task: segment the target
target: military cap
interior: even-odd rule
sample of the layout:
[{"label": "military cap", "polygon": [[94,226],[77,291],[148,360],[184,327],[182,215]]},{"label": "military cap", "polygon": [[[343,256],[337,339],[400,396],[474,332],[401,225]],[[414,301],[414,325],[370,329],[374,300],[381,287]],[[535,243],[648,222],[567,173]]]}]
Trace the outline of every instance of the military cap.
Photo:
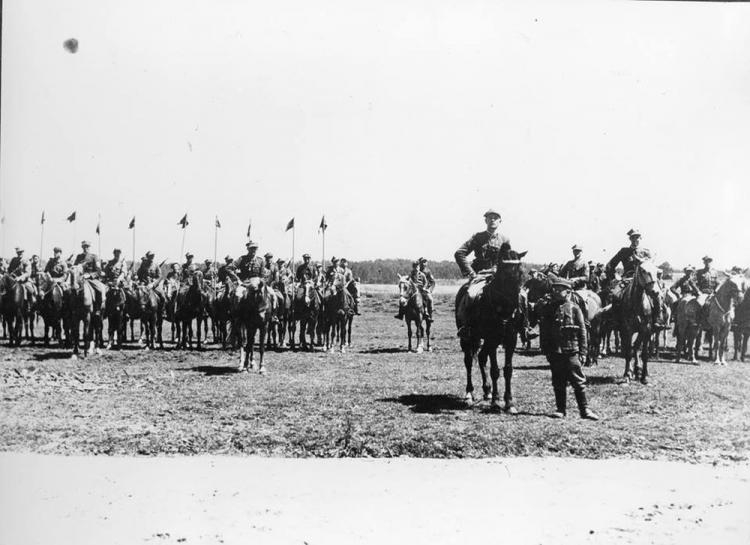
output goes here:
[{"label": "military cap", "polygon": [[286,261],[282,258],[278,258],[276,261],[277,265],[279,263],[283,263]]},{"label": "military cap", "polygon": [[331,258],[331,262],[334,263],[338,262],[340,260],[334,256],[334,257]]},{"label": "military cap", "polygon": [[712,258],[708,256],[704,256],[702,259],[702,261],[707,262],[705,261],[712,262],[713,260]]},{"label": "military cap", "polygon": [[62,250],[61,248],[56,246],[56,247],[53,248],[53,252],[56,253],[60,252],[61,254]]},{"label": "military cap", "polygon": [[581,247],[576,244],[572,246],[572,251],[582,251],[582,247]]},{"label": "military cap", "polygon": [[145,255],[147,256],[145,257],[154,257],[155,253],[151,251],[147,251]]},{"label": "military cap", "polygon": [[691,272],[695,271],[695,268],[693,266],[689,265],[683,269],[683,272]]},{"label": "military cap", "polygon": [[427,263],[427,259],[423,257],[420,257],[418,260],[419,263]]},{"label": "military cap", "polygon": [[730,271],[731,273],[736,274],[742,274],[743,270],[741,267],[737,266],[733,266]]},{"label": "military cap", "polygon": [[190,258],[194,257],[194,254],[190,252],[187,252],[185,255],[186,258]]},{"label": "military cap", "polygon": [[20,247],[16,247],[15,250],[18,253],[23,253],[24,251],[24,249]]},{"label": "military cap", "polygon": [[551,283],[552,287],[563,287],[567,289],[571,289],[572,288],[572,284],[568,280],[563,278],[558,277]]},{"label": "military cap", "polygon": [[309,258],[311,257],[310,254],[306,253],[301,256],[304,258]]},{"label": "military cap", "polygon": [[272,258],[273,256],[274,255],[270,252],[268,252],[263,256],[266,258]]},{"label": "military cap", "polygon": [[258,248],[258,244],[255,242],[251,240],[246,243],[246,247],[249,248]]},{"label": "military cap", "polygon": [[419,262],[417,261],[413,261],[412,263],[412,267],[417,267],[419,264]]},{"label": "military cap", "polygon": [[348,264],[348,260],[345,258],[340,258],[339,261],[342,262],[347,262]]},{"label": "military cap", "polygon": [[226,260],[224,261],[228,261],[233,260],[232,256],[230,255],[226,255],[224,259]]},{"label": "military cap", "polygon": [[121,249],[117,248],[114,248],[113,251],[113,253],[121,253]]},{"label": "military cap", "polygon": [[91,245],[89,241],[84,240],[84,241],[81,242],[81,246],[84,247],[90,247]]},{"label": "military cap", "polygon": [[206,264],[211,264],[212,262],[212,260],[210,259],[205,259],[204,262]]},{"label": "military cap", "polygon": [[498,217],[498,218],[502,218],[501,217],[500,213],[493,209],[488,209],[484,214],[484,216],[485,218],[491,215],[494,215]]},{"label": "military cap", "polygon": [[641,236],[641,234],[638,229],[632,228],[627,232],[627,235],[628,237]]}]

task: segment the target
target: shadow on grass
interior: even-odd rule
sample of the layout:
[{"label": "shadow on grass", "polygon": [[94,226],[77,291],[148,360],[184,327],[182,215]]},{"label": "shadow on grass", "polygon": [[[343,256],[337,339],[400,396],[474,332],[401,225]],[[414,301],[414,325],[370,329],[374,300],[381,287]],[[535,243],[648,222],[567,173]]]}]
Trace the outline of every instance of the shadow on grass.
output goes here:
[{"label": "shadow on grass", "polygon": [[388,348],[375,348],[360,350],[359,353],[368,354],[380,354],[403,353],[408,353],[407,349],[401,348],[390,347]]},{"label": "shadow on grass", "polygon": [[240,372],[237,366],[230,367],[224,366],[200,365],[198,366],[181,368],[175,369],[178,371],[190,371],[204,374],[206,376],[217,376],[233,374],[237,374]]},{"label": "shadow on grass", "polygon": [[538,365],[522,366],[524,365],[518,366],[514,365],[512,370],[545,370],[549,371],[551,366],[547,365]]},{"label": "shadow on grass", "polygon": [[382,402],[399,403],[403,405],[409,406],[412,412],[422,414],[439,414],[447,411],[466,410],[467,407],[463,400],[454,395],[411,394],[409,395],[403,395],[396,398],[384,398],[376,400]]},{"label": "shadow on grass", "polygon": [[65,351],[59,351],[40,353],[33,354],[34,360],[39,361],[54,360],[65,359],[69,359],[73,353],[72,349]]},{"label": "shadow on grass", "polygon": [[590,376],[590,375],[586,377],[586,384],[589,385],[612,384],[617,384],[619,379],[613,376]]}]

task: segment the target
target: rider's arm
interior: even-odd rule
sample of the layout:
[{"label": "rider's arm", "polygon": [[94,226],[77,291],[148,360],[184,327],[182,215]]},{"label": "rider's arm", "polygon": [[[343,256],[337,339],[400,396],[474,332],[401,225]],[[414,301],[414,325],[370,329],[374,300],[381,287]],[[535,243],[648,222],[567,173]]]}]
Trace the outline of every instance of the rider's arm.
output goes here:
[{"label": "rider's arm", "polygon": [[476,273],[471,266],[468,259],[468,255],[474,251],[475,241],[475,237],[473,236],[455,251],[454,256],[455,260],[464,276],[471,276],[476,275]]},{"label": "rider's arm", "polygon": [[616,267],[623,261],[621,253],[622,254],[623,250],[621,250],[606,264],[605,268],[606,276],[613,279]]}]

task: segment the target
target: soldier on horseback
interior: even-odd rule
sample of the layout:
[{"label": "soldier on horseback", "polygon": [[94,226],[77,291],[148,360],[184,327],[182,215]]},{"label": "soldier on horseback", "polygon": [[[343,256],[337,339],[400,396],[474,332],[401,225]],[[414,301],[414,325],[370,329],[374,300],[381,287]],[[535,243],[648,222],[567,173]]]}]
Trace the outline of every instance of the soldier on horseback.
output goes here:
[{"label": "soldier on horseback", "polygon": [[325,281],[329,286],[333,284],[335,279],[337,275],[342,275],[343,271],[339,265],[339,259],[335,257],[331,257],[331,265],[328,266],[325,272]]},{"label": "soldier on horseback", "polygon": [[[424,300],[426,300],[426,287],[428,282],[425,274],[420,270],[419,261],[414,261],[412,264],[412,269],[408,276],[408,278],[415,288],[418,289]],[[393,317],[399,320],[402,320],[405,314],[408,301],[406,297],[399,297],[399,312]],[[432,321],[431,315],[425,305],[425,318]]]},{"label": "soldier on horseback", "polygon": [[[454,257],[463,275],[468,277],[467,288],[467,296],[461,299],[461,303],[456,310],[456,320],[460,325],[458,333],[460,338],[468,335],[466,324],[466,313],[467,309],[476,297],[481,293],[489,278],[494,271],[500,253],[501,245],[506,244],[509,248],[510,240],[499,232],[501,217],[499,213],[490,208],[484,215],[486,230],[475,234],[456,251]],[[475,257],[470,265],[468,255],[473,252]]]},{"label": "soldier on horseback", "polygon": [[197,269],[196,265],[193,261],[195,255],[191,252],[187,252],[185,256],[186,262],[182,264],[181,271],[181,281],[186,282],[190,281]]},{"label": "soldier on horseback", "polygon": [[565,264],[560,271],[560,276],[570,280],[575,288],[586,288],[589,281],[589,267],[582,257],[582,248],[576,244],[572,248],[574,258],[565,263]]},{"label": "soldier on horseback", "polygon": [[38,281],[39,275],[42,271],[41,270],[41,265],[40,260],[38,255],[34,254],[31,259],[30,266],[30,278],[34,283],[36,285]]},{"label": "soldier on horseback", "polygon": [[718,276],[716,271],[711,266],[712,258],[708,256],[704,256],[702,260],[705,266],[696,273],[696,282],[699,289],[702,293],[708,294],[712,294],[715,292],[718,285]]},{"label": "soldier on horseback", "polygon": [[158,281],[161,277],[161,271],[159,266],[154,261],[155,254],[151,251],[147,251],[139,266],[136,275],[137,280],[144,285]]},{"label": "soldier on horseback", "polygon": [[695,281],[695,268],[691,266],[688,266],[683,269],[684,275],[673,284],[670,289],[673,293],[679,297],[690,294],[696,297],[700,296],[700,291]]},{"label": "soldier on horseback", "polygon": [[205,272],[204,270],[203,276],[204,280],[211,284],[217,279],[217,271],[216,267],[214,263],[211,259],[205,259],[204,262]]},{"label": "soldier on horseback", "polygon": [[82,248],[82,252],[76,256],[73,266],[80,265],[84,279],[88,280],[94,291],[95,295],[95,309],[101,309],[106,287],[100,279],[102,272],[99,259],[97,255],[89,251],[90,243],[84,240],[81,244]]},{"label": "soldier on horseback", "polygon": [[257,243],[250,241],[245,244],[248,252],[240,258],[238,265],[238,275],[240,280],[244,282],[249,282],[256,278],[264,300],[271,302],[271,309],[272,321],[277,322],[276,309],[277,303],[275,295],[265,281],[265,260],[256,255],[258,247]]},{"label": "soldier on horseback", "polygon": [[264,272],[263,276],[266,283],[270,286],[272,286],[278,274],[278,270],[277,266],[273,261],[273,255],[271,252],[267,252],[264,256],[265,261],[264,264]]},{"label": "soldier on horseback", "polygon": [[432,292],[436,284],[435,279],[430,269],[426,266],[427,260],[423,257],[418,258],[419,270],[424,274],[426,282],[424,287],[423,294],[425,302],[426,312],[426,318],[431,321],[433,320],[433,299]]},{"label": "soldier on horseback", "polygon": [[[651,254],[650,250],[640,247],[641,233],[636,229],[630,229],[627,234],[631,242],[630,246],[621,248],[618,252],[607,264],[605,269],[607,280],[611,282],[615,277],[615,270],[618,265],[622,265],[623,269],[623,282],[613,288],[612,293],[615,301],[619,299],[619,296],[626,285],[631,282],[639,263],[651,258]],[[655,290],[654,294],[649,296],[653,299],[653,317],[655,325],[662,325],[662,314],[663,304],[660,290]]]},{"label": "soldier on horseback", "polygon": [[348,290],[352,296],[354,303],[354,311],[355,315],[360,315],[359,309],[360,297],[359,289],[357,284],[357,280],[354,278],[352,269],[348,265],[348,260],[345,258],[340,258],[340,266],[343,272],[344,284],[344,288]]},{"label": "soldier on horseback", "polygon": [[68,270],[67,264],[62,258],[62,251],[60,247],[55,247],[53,250],[53,257],[48,260],[46,265],[44,271],[50,278],[53,282],[61,282],[66,277]]},{"label": "soldier on horseback", "polygon": [[113,258],[106,263],[104,267],[104,282],[119,285],[125,276],[125,262],[121,255],[121,250],[116,247],[113,251]]},{"label": "soldier on horseback", "polygon": [[302,255],[303,261],[297,268],[295,277],[298,282],[306,283],[308,281],[315,280],[315,269],[311,261],[311,255],[306,253]]},{"label": "soldier on horseback", "polygon": [[32,301],[37,293],[35,284],[31,281],[31,266],[28,260],[23,257],[24,249],[17,246],[16,251],[17,255],[11,259],[8,268],[7,274],[24,287],[24,297]]}]

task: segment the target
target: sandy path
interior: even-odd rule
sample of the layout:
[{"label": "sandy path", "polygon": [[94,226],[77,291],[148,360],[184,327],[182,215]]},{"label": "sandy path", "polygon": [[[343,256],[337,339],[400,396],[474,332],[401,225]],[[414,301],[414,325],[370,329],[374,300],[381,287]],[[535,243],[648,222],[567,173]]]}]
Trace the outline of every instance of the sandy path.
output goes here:
[{"label": "sandy path", "polygon": [[1,544],[52,543],[293,543],[297,544],[408,543],[455,543],[486,539],[517,544],[604,543],[750,543],[750,466],[713,467],[667,462],[523,458],[496,460],[347,460],[204,457],[160,458],[61,457],[0,453],[0,540]]}]

